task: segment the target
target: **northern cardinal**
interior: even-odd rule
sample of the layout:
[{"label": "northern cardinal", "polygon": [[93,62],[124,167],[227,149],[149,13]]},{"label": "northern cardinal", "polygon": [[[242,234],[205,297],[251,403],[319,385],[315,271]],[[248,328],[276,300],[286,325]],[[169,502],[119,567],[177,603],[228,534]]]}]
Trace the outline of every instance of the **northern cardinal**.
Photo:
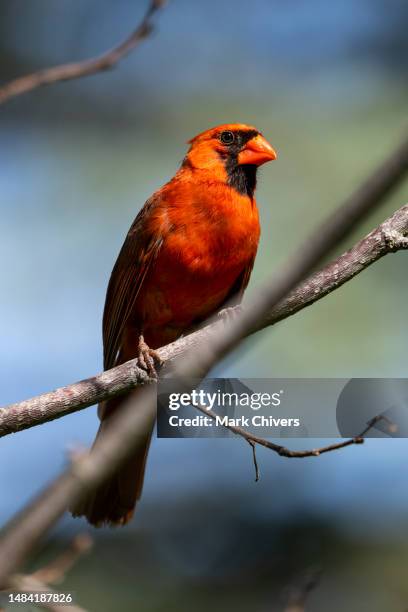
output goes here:
[{"label": "northern cardinal", "polygon": [[[258,166],[275,159],[277,154],[256,128],[241,124],[226,124],[207,130],[189,141],[190,147],[176,175],[146,202],[131,226],[112,272],[107,291],[103,321],[104,368],[109,369],[136,357],[154,375],[156,355],[154,350],[178,338],[218,311],[235,295],[238,304],[249,281],[257,250],[260,232],[259,217],[254,195]],[[138,449],[120,471],[72,509],[73,516],[85,516],[91,524],[98,526],[103,524],[122,525],[130,520],[142,490],[146,459],[151,436],[149,432]],[[109,424],[109,418],[126,400],[126,395],[102,403],[99,407],[100,426],[97,439]]]}]

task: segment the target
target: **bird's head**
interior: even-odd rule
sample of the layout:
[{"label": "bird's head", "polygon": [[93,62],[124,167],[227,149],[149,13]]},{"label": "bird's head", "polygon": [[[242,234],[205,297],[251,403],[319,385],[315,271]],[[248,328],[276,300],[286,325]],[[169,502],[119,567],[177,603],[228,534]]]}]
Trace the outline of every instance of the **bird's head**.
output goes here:
[{"label": "bird's head", "polygon": [[256,171],[259,166],[269,161],[275,160],[277,156],[273,148],[256,128],[242,124],[224,124],[201,133],[189,141],[191,146],[183,163],[195,169],[199,169],[210,172],[214,179],[223,180],[231,187],[236,189],[239,193],[248,195],[252,197],[256,184]]}]

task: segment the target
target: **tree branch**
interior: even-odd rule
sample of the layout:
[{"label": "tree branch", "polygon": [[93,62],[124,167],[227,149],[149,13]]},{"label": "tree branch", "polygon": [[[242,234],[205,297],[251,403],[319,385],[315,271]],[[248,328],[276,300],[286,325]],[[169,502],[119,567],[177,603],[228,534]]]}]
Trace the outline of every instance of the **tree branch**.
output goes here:
[{"label": "tree branch", "polygon": [[73,568],[83,555],[89,552],[93,545],[93,541],[88,533],[80,533],[74,537],[67,548],[45,566],[32,573],[30,577],[48,585],[53,584],[58,584],[63,581],[67,573]]},{"label": "tree branch", "polygon": [[[385,255],[408,247],[408,205],[405,205],[350,249],[299,285],[288,297],[281,301],[258,322],[255,331],[267,327],[292,315],[327,295],[339,287]],[[139,366],[136,359],[93,377],[36,397],[0,409],[0,437],[26,429],[64,416],[153,381]],[[166,366],[170,367],[177,357],[196,347],[202,346],[216,333],[224,328],[225,323],[217,322],[162,348],[158,351]]]},{"label": "tree branch", "polygon": [[128,38],[112,49],[98,57],[74,63],[69,63],[45,69],[13,80],[0,87],[0,105],[12,98],[26,93],[40,87],[58,82],[77,79],[110,69],[133,50],[145,39],[150,35],[153,29],[152,19],[159,9],[163,7],[165,0],[152,0],[141,22]]}]

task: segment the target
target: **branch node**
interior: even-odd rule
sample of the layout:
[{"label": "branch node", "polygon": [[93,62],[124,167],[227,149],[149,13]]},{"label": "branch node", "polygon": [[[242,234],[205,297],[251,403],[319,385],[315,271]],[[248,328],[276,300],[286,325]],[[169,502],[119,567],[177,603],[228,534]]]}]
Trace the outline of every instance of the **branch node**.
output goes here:
[{"label": "branch node", "polygon": [[395,229],[389,226],[389,224],[384,224],[381,233],[381,238],[385,247],[388,252],[396,252],[399,250],[408,249],[408,237],[402,233]]}]

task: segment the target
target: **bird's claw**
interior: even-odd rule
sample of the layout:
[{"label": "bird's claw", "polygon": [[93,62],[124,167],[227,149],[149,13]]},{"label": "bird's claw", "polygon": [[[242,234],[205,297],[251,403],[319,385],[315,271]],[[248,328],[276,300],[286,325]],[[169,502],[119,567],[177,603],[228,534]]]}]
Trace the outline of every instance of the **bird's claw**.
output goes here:
[{"label": "bird's claw", "polygon": [[243,310],[242,306],[240,305],[235,305],[237,306],[227,307],[219,311],[217,316],[221,319],[226,323],[228,323],[233,322],[236,318],[240,316]]},{"label": "bird's claw", "polygon": [[160,366],[163,362],[160,356],[156,350],[150,348],[144,340],[142,334],[139,338],[138,352],[137,359],[138,357],[139,366],[146,371],[149,376],[157,380],[158,376],[156,368],[156,365]]}]

